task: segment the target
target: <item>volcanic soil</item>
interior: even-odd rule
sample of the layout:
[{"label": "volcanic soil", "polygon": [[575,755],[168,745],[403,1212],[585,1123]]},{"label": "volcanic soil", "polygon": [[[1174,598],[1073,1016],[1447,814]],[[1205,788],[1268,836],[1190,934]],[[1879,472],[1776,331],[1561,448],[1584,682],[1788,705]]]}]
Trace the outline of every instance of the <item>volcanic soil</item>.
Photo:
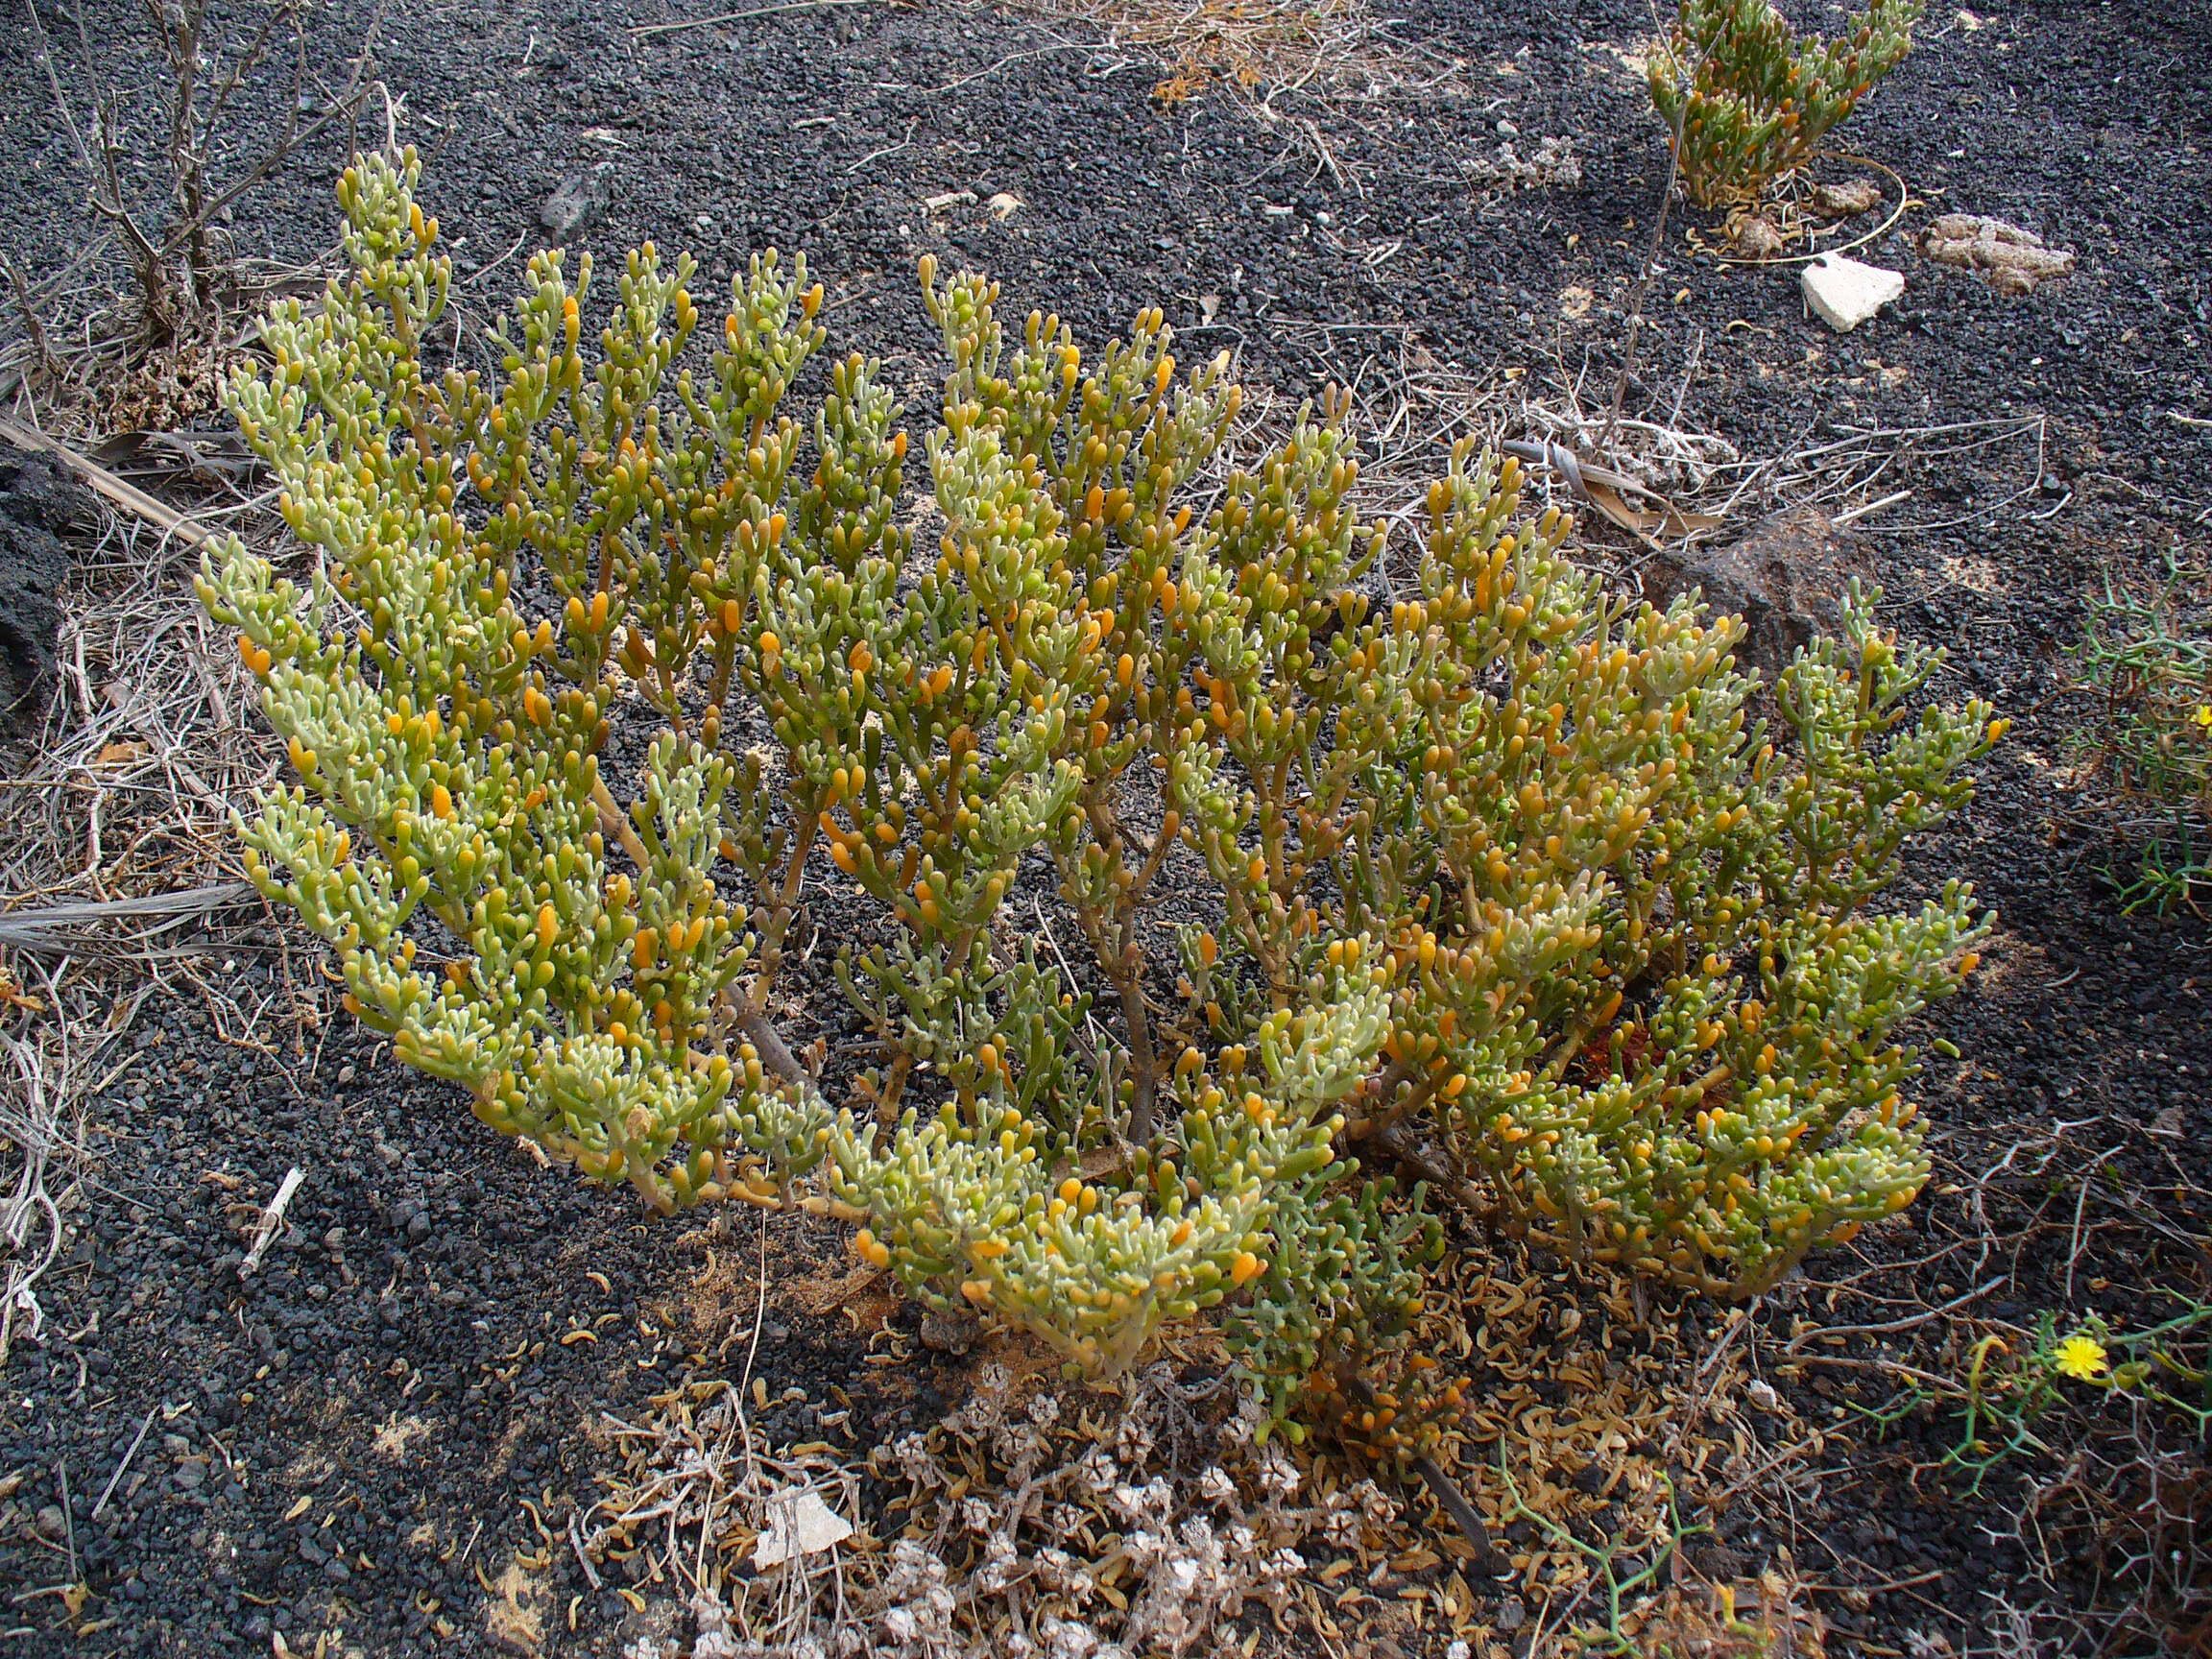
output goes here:
[{"label": "volcanic soil", "polygon": [[[1903,272],[1901,302],[1840,337],[1808,317],[1796,268],[1724,263],[1714,216],[1677,211],[1660,256],[1627,395],[1630,413],[1724,440],[1741,458],[1799,455],[1822,443],[1886,445],[1894,468],[1854,500],[1911,490],[1854,527],[1905,633],[1951,653],[1941,689],[1985,697],[2013,721],[1970,810],[1909,853],[1908,897],[1958,876],[2001,920],[1970,988],[1925,1022],[1936,1185],[1904,1227],[1809,1264],[1813,1288],[1753,1314],[1774,1344],[1833,1361],[1769,1373],[1831,1435],[1815,1494],[1780,1514],[1748,1502],[1721,1538],[1747,1571],[1787,1558],[1814,1585],[1829,1652],[2206,1651],[2212,1575],[2178,1553],[2164,1567],[2128,1561],[2126,1494],[2102,1509],[2031,1450],[1971,1490],[1938,1463],[1961,1437],[1950,1405],[1885,1410],[1906,1396],[1887,1362],[1955,1376],[1983,1336],[2017,1350],[2044,1312],[2120,1327],[2204,1299],[2212,998],[2200,922],[2124,916],[2073,739],[2081,701],[2067,688],[2084,594],[2107,577],[2154,577],[2175,548],[2201,552],[2212,451],[2212,11],[2110,0],[1933,7],[1904,63],[1837,136],[1905,180],[1915,203],[1859,256]],[[546,1654],[613,1654],[638,1637],[632,1605],[574,1558],[560,1521],[609,1466],[589,1427],[688,1376],[713,1376],[758,1326],[755,1374],[800,1394],[759,1426],[781,1439],[864,1447],[940,1414],[974,1362],[917,1349],[914,1315],[878,1291],[854,1301],[842,1228],[780,1216],[759,1296],[752,1214],[656,1221],[477,1126],[451,1090],[402,1070],[333,1011],[302,937],[272,918],[204,941],[218,998],[180,982],[137,1005],[84,1111],[89,1157],[62,1259],[0,1374],[0,1623],[25,1654],[483,1652],[517,1552],[542,1551]],[[926,416],[934,340],[917,299],[915,260],[988,268],[1094,346],[1159,303],[1190,350],[1238,352],[1240,373],[1286,407],[1334,379],[1360,386],[1367,408],[1404,383],[1502,389],[1603,409],[1667,166],[1636,56],[1652,28],[1641,5],[1568,0],[1541,8],[1410,0],[1388,9],[1370,82],[1334,71],[1310,86],[1270,81],[1266,60],[1197,77],[1187,97],[1155,95],[1175,54],[1116,44],[1107,23],[928,1],[741,9],[716,23],[639,36],[682,17],[665,0],[344,1],[303,13],[310,55],[333,82],[373,29],[373,72],[423,174],[474,315],[502,305],[532,245],[540,204],[589,180],[605,198],[569,240],[604,268],[645,238],[691,251],[718,285],[749,252],[801,249],[825,286],[831,349],[884,357]],[[84,179],[22,14],[0,25],[0,243],[28,284],[63,276],[91,239]],[[343,122],[237,202],[227,232],[240,253],[304,265],[328,256]],[[159,71],[142,13],[120,0],[33,1],[80,124],[97,83],[144,102]],[[1940,211],[1991,213],[2075,251],[2072,277],[2011,298],[1917,252],[1922,226]],[[260,1208],[289,1168],[303,1176],[259,1271],[240,1275]],[[240,155],[281,119],[275,70],[239,94]],[[1564,139],[1576,165],[1516,187],[1500,156]],[[840,1037],[832,992],[796,1011],[792,1035]],[[1640,550],[1600,523],[1592,544],[1632,572]],[[152,189],[153,137],[127,153],[125,178]],[[387,102],[372,97],[353,136],[381,140]]]}]

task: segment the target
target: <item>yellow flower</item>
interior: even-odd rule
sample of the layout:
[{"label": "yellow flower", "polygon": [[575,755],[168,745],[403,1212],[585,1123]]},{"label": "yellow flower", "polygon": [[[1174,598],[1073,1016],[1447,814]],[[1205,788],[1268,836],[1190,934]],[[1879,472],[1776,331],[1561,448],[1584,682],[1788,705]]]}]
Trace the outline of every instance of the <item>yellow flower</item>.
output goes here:
[{"label": "yellow flower", "polygon": [[2056,1368],[2065,1375],[2083,1382],[2093,1382],[2108,1369],[2107,1352],[2103,1344],[2089,1336],[2078,1334],[2065,1339],[2059,1346],[2056,1358]]},{"label": "yellow flower", "polygon": [[2212,705],[2200,705],[2196,711],[2196,720],[2200,728],[2212,727]]}]

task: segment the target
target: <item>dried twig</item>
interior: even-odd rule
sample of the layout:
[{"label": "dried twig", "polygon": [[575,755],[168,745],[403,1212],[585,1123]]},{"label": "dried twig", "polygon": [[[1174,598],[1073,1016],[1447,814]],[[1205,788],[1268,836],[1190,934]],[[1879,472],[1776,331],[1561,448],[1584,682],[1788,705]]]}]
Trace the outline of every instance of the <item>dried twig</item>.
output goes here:
[{"label": "dried twig", "polygon": [[301,1166],[293,1166],[288,1170],[259,1217],[252,1242],[238,1270],[241,1279],[256,1271],[267,1249],[280,1230],[285,1211],[304,1178]]},{"label": "dried twig", "polygon": [[33,951],[70,953],[112,948],[102,937],[112,923],[151,921],[156,925],[129,936],[131,945],[141,947],[174,928],[225,908],[253,902],[258,895],[250,882],[227,882],[178,892],[156,893],[142,897],[57,905],[32,910],[0,913],[0,944]]},{"label": "dried twig", "polygon": [[0,263],[4,265],[39,370],[50,380],[60,376],[60,366],[48,341],[37,305],[13,259],[0,254]]},{"label": "dried twig", "polygon": [[656,24],[630,26],[628,32],[635,40],[698,28],[709,27],[776,14],[838,7],[869,4],[872,0],[787,0],[783,3]]},{"label": "dried twig", "polygon": [[49,1166],[60,1147],[59,1104],[48,1086],[44,1057],[34,1045],[12,1037],[0,1037],[16,1066],[23,1092],[22,1105],[0,1106],[0,1138],[19,1160],[12,1188],[0,1197],[0,1239],[6,1246],[5,1276],[0,1282],[0,1367],[5,1365],[12,1343],[18,1314],[28,1321],[27,1334],[36,1336],[44,1317],[34,1287],[60,1254],[63,1232],[60,1210],[44,1186]]},{"label": "dried twig", "polygon": [[91,1521],[98,1521],[108,1503],[128,1471],[158,1410],[158,1406],[148,1409],[135,1435],[123,1455],[93,1507],[90,1516]]},{"label": "dried twig", "polygon": [[[85,120],[73,109],[33,0],[24,1],[55,111],[74,149],[96,231],[68,266],[36,292],[17,288],[30,349],[12,347],[0,368],[38,381],[52,420],[67,426],[179,419],[177,411],[149,416],[139,401],[143,381],[157,389],[180,377],[204,394],[266,289],[256,263],[236,259],[220,228],[232,205],[325,129],[352,117],[364,96],[385,0],[377,0],[344,85],[333,90],[317,75],[304,33],[298,30],[290,83],[252,102],[276,113],[266,144],[225,181],[216,169],[236,148],[226,129],[285,26],[297,25],[303,0],[267,0],[258,22],[233,47],[208,32],[206,0],[145,0],[163,71],[157,92],[166,223],[155,228],[139,190],[126,177],[132,112],[98,62],[91,35],[78,19],[84,76],[93,88]],[[129,307],[114,307],[111,282],[81,288],[84,314],[60,330],[53,312],[82,273],[113,256],[119,245],[136,291]],[[61,351],[52,343],[76,329],[83,323],[83,344]],[[131,511],[144,512],[144,498],[113,497]]]},{"label": "dried twig", "polygon": [[1913,490],[1901,489],[1833,516],[1830,522],[1840,527],[1856,522],[1888,507],[1899,504],[1912,496]]},{"label": "dried twig", "polygon": [[1293,139],[1275,166],[1296,154],[1310,160],[1312,177],[1327,172],[1338,186],[1360,194],[1362,168],[1339,157],[1317,119],[1288,106],[1296,102],[1358,124],[1362,108],[1400,86],[1431,88],[1456,76],[1462,61],[1390,32],[1397,21],[1364,0],[1012,0],[1011,9],[1066,28],[1104,32],[1068,46],[1098,53],[1148,55],[1167,72],[1153,89],[1154,100],[1169,109],[1216,87],[1252,117]]}]

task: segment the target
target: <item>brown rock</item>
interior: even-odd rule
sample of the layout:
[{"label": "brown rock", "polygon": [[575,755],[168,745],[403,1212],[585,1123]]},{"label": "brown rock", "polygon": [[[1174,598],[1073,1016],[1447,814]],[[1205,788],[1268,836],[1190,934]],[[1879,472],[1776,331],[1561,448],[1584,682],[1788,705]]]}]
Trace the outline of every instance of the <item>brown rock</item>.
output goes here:
[{"label": "brown rock", "polygon": [[2043,281],[2072,274],[2077,260],[2071,251],[2048,248],[2035,234],[1995,219],[1968,214],[1945,214],[1933,221],[1922,239],[1922,252],[1933,261],[1983,272],[1992,287],[2004,294],[2028,294]]},{"label": "brown rock", "polygon": [[1763,669],[1769,681],[1798,650],[1822,634],[1832,634],[1840,627],[1840,602],[1852,577],[1871,585],[1874,565],[1859,541],[1815,508],[1798,508],[1764,522],[1735,543],[1671,552],[1645,568],[1645,594],[1662,608],[1678,595],[1696,589],[1713,612],[1740,613],[1746,623],[1746,637],[1737,650],[1740,660]]},{"label": "brown rock", "polygon": [[964,1309],[955,1308],[948,1310],[926,1310],[922,1318],[919,1335],[924,1346],[937,1352],[957,1356],[970,1352],[980,1334],[980,1322],[974,1313]]},{"label": "brown rock", "polygon": [[1730,233],[1738,252],[1744,257],[1758,259],[1770,258],[1782,252],[1786,245],[1782,232],[1769,219],[1754,215],[1736,221],[1730,228]]},{"label": "brown rock", "polygon": [[1880,204],[1884,198],[1879,185],[1872,180],[1858,178],[1832,184],[1816,185],[1813,191],[1812,204],[1815,212],[1830,218],[1846,218],[1863,213]]}]

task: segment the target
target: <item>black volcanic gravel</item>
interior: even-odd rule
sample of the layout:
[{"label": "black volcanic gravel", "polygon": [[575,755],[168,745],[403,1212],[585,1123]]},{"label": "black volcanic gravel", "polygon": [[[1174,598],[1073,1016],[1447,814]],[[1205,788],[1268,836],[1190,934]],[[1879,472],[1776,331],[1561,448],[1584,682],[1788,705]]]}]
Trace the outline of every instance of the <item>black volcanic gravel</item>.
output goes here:
[{"label": "black volcanic gravel", "polygon": [[[1092,344],[1156,302],[1195,349],[1240,349],[1246,377],[1295,397],[1358,369],[1373,340],[1403,327],[1441,364],[1588,374],[1584,403],[1603,401],[1665,156],[1638,78],[1620,61],[1649,23],[1628,0],[1509,8],[1436,0],[1391,6],[1396,34],[1443,83],[1330,108],[1287,92],[1272,126],[1216,91],[1165,113],[1147,96],[1159,67],[1000,14],[946,4],[822,7],[633,40],[626,26],[676,17],[660,0],[397,1],[381,13],[375,60],[456,255],[463,303],[486,316],[502,304],[541,204],[572,172],[611,162],[607,207],[576,234],[606,264],[639,238],[693,250],[715,279],[756,247],[804,248],[828,290],[831,349],[881,353],[919,386],[935,363],[911,272],[922,252],[993,269],[1019,301],[1056,308]],[[66,1263],[40,1286],[48,1324],[0,1377],[0,1469],[22,1525],[0,1539],[12,1654],[252,1654],[343,1625],[343,1651],[375,1656],[482,1652],[486,1585],[535,1534],[521,1501],[555,1516],[608,1460],[584,1431],[680,1376],[691,1338],[656,1310],[684,1305],[712,1241],[698,1219],[647,1225],[626,1194],[595,1192],[497,1142],[447,1090],[397,1070],[349,1024],[233,1043],[192,995],[150,999],[126,1040],[132,1064],[91,1104],[96,1165]],[[1912,853],[1913,883],[1964,873],[2004,919],[1987,974],[1935,1022],[1963,1058],[1936,1061],[1920,1091],[1945,1157],[1979,1170],[2028,1128],[2089,1119],[2120,1166],[2175,1194],[2171,1227],[2202,1238],[2212,1045],[2202,926],[2123,920],[2064,816],[2062,657],[2098,572],[2148,573],[2177,541],[2202,549],[2206,432],[2212,331],[2212,12],[2200,5],[1992,3],[1933,8],[1919,46],[1839,136],[1900,171],[1933,209],[1995,213],[2079,252],[2080,275],[2021,300],[1919,258],[1904,230],[1862,254],[1907,273],[1900,308],[1846,338],[1804,318],[1792,273],[1725,268],[1670,247],[1631,404],[1670,400],[1695,354],[1682,419],[1765,455],[1840,429],[2044,415],[2046,480],[2010,507],[1981,459],[1919,468],[1912,504],[1867,526],[1897,625],[1954,653],[1945,691],[1986,695],[2018,721],[1969,815]],[[1985,1529],[2014,1489],[1997,1480],[1977,1501],[1906,1472],[1956,1434],[1912,1418],[1904,1445],[1852,1451],[1794,1545],[1801,1567],[1841,1584],[1910,1579],[1911,1591],[1824,1603],[1833,1651],[1897,1653],[1911,1635],[1981,1641],[2023,1562]],[[62,272],[81,245],[82,185],[20,10],[0,22],[0,244],[35,284]],[[2020,1323],[2067,1305],[2133,1318],[2124,1204],[2107,1185],[2086,1205],[2086,1255],[2023,1248],[1985,1313]],[[329,246],[338,138],[316,145],[241,204],[231,234],[241,253],[305,262]],[[1467,182],[1504,124],[1575,142],[1583,183],[1484,199]],[[619,1599],[591,1593],[564,1549],[554,1551],[547,1652],[615,1654],[637,1630]],[[779,1319],[759,1363],[781,1384],[861,1386],[842,1319]],[[77,0],[104,78],[141,93],[153,70],[143,15],[121,0]],[[306,1175],[261,1274],[241,1283],[239,1228],[294,1164]],[[226,983],[243,1008],[282,991],[274,934],[238,940]],[[347,0],[311,13],[312,56],[330,77],[369,23]],[[76,12],[36,0],[68,95],[87,106]],[[1993,1188],[2004,1216],[2067,1220],[2076,1190]],[[1770,1539],[1751,1512],[1720,1523],[1714,1561],[1757,1564]],[[830,1271],[836,1230],[793,1228],[789,1271]],[[267,74],[241,100],[240,154],[274,115]],[[73,1551],[97,1629],[62,1633]],[[1862,1374],[1815,1370],[1811,1389],[1839,1417]],[[128,155],[128,182],[151,188],[158,148],[147,126]],[[1954,1224],[1969,1194],[1933,1194],[1918,1226]],[[870,1432],[931,1402],[882,1396]],[[1893,1318],[1850,1301],[1817,1318]],[[1562,315],[1569,287],[1594,296],[1586,317]]]}]

